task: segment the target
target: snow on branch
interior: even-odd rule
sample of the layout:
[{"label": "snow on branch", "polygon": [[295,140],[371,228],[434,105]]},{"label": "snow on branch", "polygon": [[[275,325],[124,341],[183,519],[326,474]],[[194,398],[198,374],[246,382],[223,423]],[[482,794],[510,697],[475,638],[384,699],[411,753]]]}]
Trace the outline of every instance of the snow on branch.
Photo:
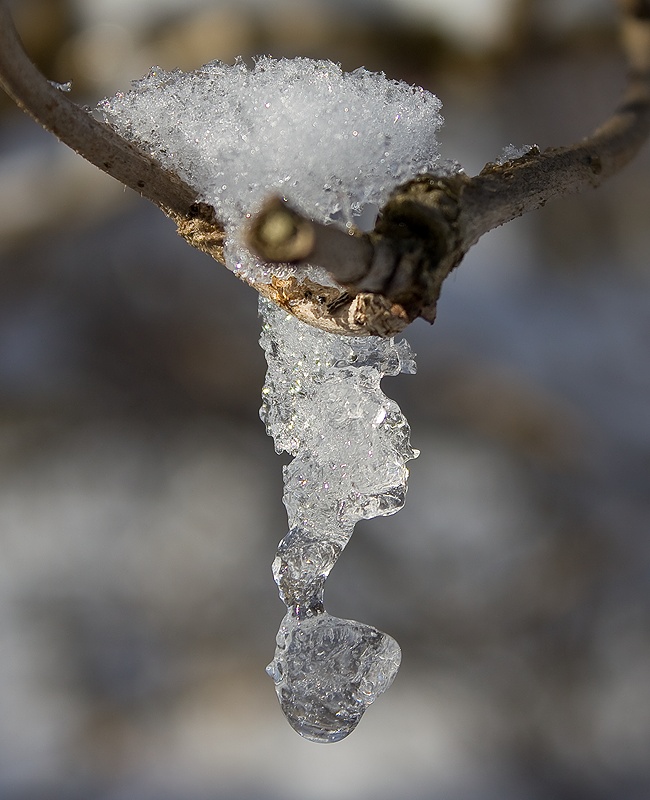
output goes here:
[{"label": "snow on branch", "polygon": [[[403,169],[395,172],[400,183],[387,197],[385,181],[365,184],[381,188],[376,198],[361,198],[380,207],[374,230],[362,232],[354,224],[354,202],[338,209],[339,217],[320,209],[336,191],[327,175],[314,188],[322,193],[321,202],[302,204],[288,173],[279,184],[251,177],[246,185],[266,188],[266,202],[243,210],[249,220],[246,234],[229,233],[229,239],[239,251],[246,245],[261,261],[262,280],[230,253],[235,271],[261,293],[305,322],[328,331],[358,335],[390,336],[418,317],[433,321],[442,283],[472,245],[486,232],[555,198],[596,186],[631,160],[650,134],[650,0],[619,0],[624,45],[630,73],[622,101],[611,117],[589,137],[573,145],[541,151],[535,148],[488,165],[473,178],[456,169],[439,169],[433,134],[440,123],[436,98],[419,90],[418,103],[406,103],[407,111],[417,117],[423,105],[430,119],[430,149],[406,154],[401,146],[386,149],[387,159],[401,153]],[[218,195],[206,193],[200,168],[173,160],[177,151],[161,142],[156,148],[138,131],[130,135],[130,119],[121,117],[120,103],[132,93],[108,101],[104,108],[109,124],[102,123],[76,105],[40,74],[25,54],[4,2],[0,1],[0,83],[22,108],[85,158],[155,203],[176,222],[180,234],[191,244],[223,262],[229,210]],[[373,86],[369,95],[387,111],[408,96],[403,85],[363,71],[350,81],[332,64],[298,59],[293,71],[307,74],[309,87],[296,75],[293,96],[282,100],[286,108],[297,101],[312,102],[306,89],[324,91],[323,73],[329,72],[338,92]],[[242,63],[229,68],[215,63],[189,74],[200,83],[188,84],[183,73],[153,73],[140,89],[147,93],[155,83],[172,98],[180,87],[188,99],[221,69],[253,93],[252,74],[259,80],[276,69],[267,63],[248,72]],[[373,149],[353,146],[352,138],[362,129],[349,128],[345,153],[357,153],[366,172]],[[294,156],[294,162],[330,153],[316,139]],[[253,138],[264,130],[265,103],[258,104],[259,122],[252,116],[245,121]],[[229,148],[216,154],[215,172],[228,171]],[[393,119],[408,131],[423,120],[404,122],[398,110]],[[225,122],[233,104],[221,104],[218,111]],[[241,118],[236,120],[237,137],[247,142]],[[352,171],[342,189],[358,188]],[[211,134],[203,131],[194,138],[204,144]],[[331,107],[333,114],[349,107],[342,102]],[[390,126],[386,141],[391,140],[399,126]],[[273,158],[283,150],[274,144],[269,150]],[[185,114],[169,107],[185,125]],[[377,169],[383,155],[372,155]],[[283,61],[284,81],[291,68]],[[259,145],[248,142],[252,154]],[[181,152],[188,155],[187,142]]]}]

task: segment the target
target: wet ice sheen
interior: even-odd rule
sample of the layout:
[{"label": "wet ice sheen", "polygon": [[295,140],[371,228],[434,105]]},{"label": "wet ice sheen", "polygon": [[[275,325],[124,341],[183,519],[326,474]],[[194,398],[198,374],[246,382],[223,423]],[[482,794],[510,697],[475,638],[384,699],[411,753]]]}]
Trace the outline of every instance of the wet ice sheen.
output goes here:
[{"label": "wet ice sheen", "polygon": [[331,616],[324,610],[324,582],[351,535],[357,520],[395,513],[404,503],[408,473],[405,462],[418,454],[410,446],[408,425],[397,405],[383,394],[379,384],[382,376],[414,371],[414,360],[406,341],[343,337],[314,330],[263,299],[259,302],[263,323],[261,342],[268,362],[261,415],[278,451],[284,450],[295,457],[284,469],[284,501],[288,512],[289,532],[279,545],[272,571],[288,610],[278,632],[276,655],[267,670],[274,680],[281,707],[293,728],[311,741],[335,742],[350,734],[369,705],[390,686],[398,670],[402,652],[393,638],[368,625]]},{"label": "wet ice sheen", "polygon": [[344,738],[356,727],[367,707],[392,683],[400,664],[401,652],[397,642],[390,636],[362,623],[336,618],[323,611],[314,616],[298,619],[291,609],[285,617],[278,632],[276,654],[267,671],[274,680],[280,704],[291,726],[304,737],[315,742],[337,742]]},{"label": "wet ice sheen", "polygon": [[369,204],[382,205],[395,185],[425,171],[432,171],[439,160],[436,133],[442,123],[439,98],[427,91],[361,68],[348,74],[330,60],[258,58],[250,68],[240,60],[231,66],[215,60],[191,72],[167,71],[155,66],[147,76],[135,82],[131,91],[120,92],[98,104],[104,117],[122,136],[137,143],[165,166],[181,175],[213,207],[226,228],[226,266],[250,282],[268,282],[272,276],[292,271],[277,265],[270,267],[251,255],[241,243],[241,222],[271,194],[282,194],[308,215],[323,222],[352,220]]}]

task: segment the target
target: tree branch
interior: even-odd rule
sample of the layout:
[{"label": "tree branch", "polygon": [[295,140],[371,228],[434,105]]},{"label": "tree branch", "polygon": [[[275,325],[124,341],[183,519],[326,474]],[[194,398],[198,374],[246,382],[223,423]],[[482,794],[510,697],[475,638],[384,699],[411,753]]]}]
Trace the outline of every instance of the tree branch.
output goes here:
[{"label": "tree branch", "polygon": [[[570,147],[530,151],[526,156],[501,164],[489,164],[472,179],[464,174],[424,175],[397,188],[379,215],[375,228],[370,234],[350,233],[305,219],[279,199],[271,199],[253,221],[249,233],[249,247],[268,262],[310,263],[327,268],[342,288],[321,286],[296,276],[253,286],[260,292],[301,319],[325,330],[352,335],[393,335],[419,316],[432,322],[443,281],[483,233],[544,204],[550,199],[596,186],[631,160],[650,134],[650,0],[620,0],[624,46],[630,70],[627,89],[619,108],[592,136]],[[223,262],[224,231],[212,207],[200,201],[197,190],[69,100],[37,70],[26,55],[4,1],[0,0],[0,83],[21,108],[87,160],[152,201],[176,222],[180,234],[192,245]]]},{"label": "tree branch", "polygon": [[[487,164],[480,174],[471,178],[462,173],[443,176],[423,175],[397,188],[380,214],[373,233],[352,235],[306,220],[280,201],[270,202],[252,222],[248,245],[266,261],[308,262],[326,268],[345,288],[351,298],[347,313],[354,317],[354,300],[362,295],[367,314],[350,321],[351,333],[358,324],[364,332],[385,335],[420,316],[433,323],[442,282],[482,234],[544,204],[551,199],[595,187],[622,168],[634,157],[650,135],[650,0],[619,0],[624,47],[629,67],[628,85],[620,104],[611,117],[589,137],[567,148],[531,149],[527,155],[501,164]],[[383,298],[376,315],[367,312],[368,302],[377,304],[377,297]],[[312,248],[296,247],[298,230],[303,244],[309,240]],[[269,214],[274,218],[273,235],[269,235]]]},{"label": "tree branch", "polygon": [[63,142],[100,169],[148,199],[177,221],[199,218],[210,220],[216,225],[213,210],[200,203],[197,192],[177,175],[165,169],[147,154],[142,152],[121,137],[109,127],[75,104],[59,89],[42,75],[28,57],[25,52],[5,2],[0,0],[0,84],[19,106]]}]

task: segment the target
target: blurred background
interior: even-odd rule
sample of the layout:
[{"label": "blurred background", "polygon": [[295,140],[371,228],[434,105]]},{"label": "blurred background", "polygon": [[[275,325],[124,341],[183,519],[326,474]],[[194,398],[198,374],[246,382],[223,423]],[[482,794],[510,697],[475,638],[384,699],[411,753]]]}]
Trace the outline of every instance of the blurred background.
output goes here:
[{"label": "blurred background", "polygon": [[[408,504],[397,516],[361,525],[328,581],[328,611],[390,631],[404,649],[399,677],[348,740],[326,747],[303,741],[285,724],[265,669],[283,611],[269,568],[284,529],[281,464],[257,416],[264,373],[254,293],[219,265],[185,245],[162,214],[60,145],[1,95],[0,102],[0,796],[4,800],[353,800],[407,798],[418,800],[646,800],[650,791],[650,148],[599,191],[562,200],[484,237],[445,286],[434,328],[418,321],[407,331],[419,361],[419,374],[384,381],[412,423],[412,443],[423,452],[412,465]],[[474,174],[508,144],[564,145],[588,133],[612,110],[625,77],[610,0],[183,0],[21,0],[13,9],[28,50],[49,78],[72,83],[72,99],[91,106],[156,66],[190,69],[207,61],[263,53],[331,58],[349,69],[364,66],[429,88],[443,100],[443,154]]]}]

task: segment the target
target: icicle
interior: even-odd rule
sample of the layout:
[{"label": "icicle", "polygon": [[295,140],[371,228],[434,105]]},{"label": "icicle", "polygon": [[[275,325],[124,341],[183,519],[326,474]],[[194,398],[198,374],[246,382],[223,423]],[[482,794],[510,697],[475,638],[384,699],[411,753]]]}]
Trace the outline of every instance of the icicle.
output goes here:
[{"label": "icicle", "polygon": [[395,513],[404,503],[408,471],[404,463],[418,454],[409,445],[409,427],[397,405],[383,394],[380,387],[381,376],[416,371],[408,343],[382,339],[341,337],[310,328],[263,299],[259,307],[263,322],[261,341],[268,363],[261,414],[278,452],[286,451],[295,458],[284,470],[285,487],[284,498],[290,530],[279,545],[272,572],[288,610],[278,632],[276,655],[267,670],[274,680],[280,704],[292,727],[306,738],[320,742],[338,742],[355,728],[367,707],[392,683],[400,663],[401,649],[391,637],[370,626],[331,616],[324,609],[323,594],[325,579],[350,538],[357,520]]}]

